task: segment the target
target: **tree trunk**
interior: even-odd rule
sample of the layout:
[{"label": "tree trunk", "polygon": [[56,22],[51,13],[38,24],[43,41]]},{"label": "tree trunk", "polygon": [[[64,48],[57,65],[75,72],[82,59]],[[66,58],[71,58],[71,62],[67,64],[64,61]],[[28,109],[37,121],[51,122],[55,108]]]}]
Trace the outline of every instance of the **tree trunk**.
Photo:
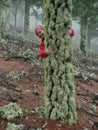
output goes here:
[{"label": "tree trunk", "polygon": [[91,34],[89,29],[88,31],[88,36],[87,45],[87,49],[90,50],[91,48]]},{"label": "tree trunk", "polygon": [[53,119],[59,119],[65,121],[66,121],[70,124],[74,123],[76,120],[77,116],[76,112],[75,95],[75,88],[73,71],[73,67],[72,63],[73,55],[72,45],[70,36],[66,35],[65,32],[67,29],[71,28],[72,24],[72,1],[70,0],[44,0],[44,11],[45,31],[45,46],[49,48],[52,48],[53,52],[53,54],[52,54],[45,59],[45,67],[44,65],[45,71],[45,106],[43,110],[43,114],[46,118]]},{"label": "tree trunk", "polygon": [[80,32],[81,36],[80,43],[80,50],[84,53],[82,54],[86,55],[87,43],[87,38],[88,28],[86,20],[87,21],[85,18],[81,18],[80,26],[81,24]]},{"label": "tree trunk", "polygon": [[17,18],[18,6],[18,1],[14,1],[13,3],[14,9],[14,25],[16,31],[17,23]]},{"label": "tree trunk", "polygon": [[29,22],[30,12],[29,14],[30,10],[30,0],[25,0],[25,12],[24,25],[24,33],[27,34],[29,30]]}]

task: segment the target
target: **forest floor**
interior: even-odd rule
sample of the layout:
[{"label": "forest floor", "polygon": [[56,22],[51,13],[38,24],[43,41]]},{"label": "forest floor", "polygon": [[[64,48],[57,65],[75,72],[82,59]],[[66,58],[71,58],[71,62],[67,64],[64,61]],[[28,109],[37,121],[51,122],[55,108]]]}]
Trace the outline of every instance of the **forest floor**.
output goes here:
[{"label": "forest floor", "polygon": [[[4,51],[0,51],[0,107],[8,104],[11,102],[16,102],[23,110],[23,116],[21,117],[13,118],[15,119],[9,121],[5,119],[3,119],[0,115],[0,130],[6,130],[7,128],[7,123],[9,122],[14,123],[18,125],[21,124],[25,125],[24,130],[93,130],[93,129],[97,130],[98,128],[98,80],[90,79],[89,81],[85,81],[80,77],[75,78],[76,90],[76,94],[77,114],[77,118],[78,116],[76,123],[72,125],[69,125],[65,122],[63,122],[59,120],[51,120],[45,119],[41,117],[36,113],[34,111],[35,109],[44,105],[44,90],[45,84],[44,86],[43,71],[43,65],[42,61],[39,68],[37,65],[32,66],[22,58],[12,58],[9,60],[5,60],[2,55],[4,54]],[[19,79],[17,78],[13,78],[10,76],[9,80],[6,79],[4,75],[9,73],[13,71],[17,74],[21,74],[19,73],[24,72],[29,76],[20,77]],[[96,71],[96,75],[98,76],[98,68]],[[97,107],[92,107],[95,105]]]}]

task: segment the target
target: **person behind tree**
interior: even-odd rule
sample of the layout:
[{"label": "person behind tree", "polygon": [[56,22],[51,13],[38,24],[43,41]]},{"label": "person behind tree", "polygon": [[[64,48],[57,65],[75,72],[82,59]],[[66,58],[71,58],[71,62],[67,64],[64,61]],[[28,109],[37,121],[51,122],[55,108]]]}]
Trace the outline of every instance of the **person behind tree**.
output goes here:
[{"label": "person behind tree", "polygon": [[[44,40],[45,38],[44,30],[44,26],[42,25],[37,25],[35,28],[35,32],[36,36],[38,36],[41,40],[39,52],[40,57],[45,58],[53,52],[52,49],[48,48],[45,48]],[[70,29],[66,31],[66,34],[70,35],[72,38],[74,35],[74,30],[72,29]]]}]

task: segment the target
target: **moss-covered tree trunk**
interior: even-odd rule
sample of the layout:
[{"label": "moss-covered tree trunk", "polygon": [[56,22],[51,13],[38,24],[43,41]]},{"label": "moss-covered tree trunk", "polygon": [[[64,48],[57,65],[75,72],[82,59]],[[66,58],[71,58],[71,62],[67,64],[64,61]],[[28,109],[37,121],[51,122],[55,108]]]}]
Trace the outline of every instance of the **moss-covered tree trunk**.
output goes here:
[{"label": "moss-covered tree trunk", "polygon": [[88,21],[84,18],[81,18],[80,26],[81,24],[80,32],[81,36],[80,43],[80,50],[84,53],[82,54],[86,55],[87,45],[87,40],[88,30],[88,26],[86,21]]},{"label": "moss-covered tree trunk", "polygon": [[77,117],[76,111],[75,96],[75,88],[73,71],[72,58],[73,60],[72,45],[71,40],[70,36],[69,36],[65,34],[65,30],[71,28],[72,16],[72,1],[70,0],[44,0],[44,12],[45,32],[45,46],[49,48],[52,48],[53,52],[53,54],[52,54],[45,59],[45,67],[44,65],[45,71],[45,105],[43,113],[46,118],[53,119],[59,119],[65,121],[66,121],[71,124],[75,122]]}]

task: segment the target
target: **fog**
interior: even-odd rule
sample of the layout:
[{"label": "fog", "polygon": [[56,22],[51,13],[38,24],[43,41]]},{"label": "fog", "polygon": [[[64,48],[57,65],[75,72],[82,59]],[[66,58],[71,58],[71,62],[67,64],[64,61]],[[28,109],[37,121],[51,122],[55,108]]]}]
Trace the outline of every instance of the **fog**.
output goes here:
[{"label": "fog", "polygon": [[[1,23],[1,27],[3,24],[3,28],[5,28],[11,31],[23,32],[24,28],[24,6],[22,12],[21,10],[17,10],[17,12],[13,12],[13,10],[15,10],[13,6],[11,10],[11,8],[7,8],[3,9],[3,13]],[[29,27],[29,33],[31,36],[32,37],[36,38],[34,31],[36,25],[41,24],[42,24],[42,21],[43,11],[41,7],[39,8],[35,6],[33,6],[30,8],[30,12]],[[73,20],[72,23],[72,28],[73,28],[75,32],[75,36],[73,37],[72,42],[75,48],[79,48],[80,40],[80,26],[79,21],[77,21]],[[90,42],[91,40],[91,49],[97,51],[98,49],[98,29],[97,31],[95,30],[93,31],[97,33],[91,34],[92,36]],[[37,13],[34,13],[35,12]]]}]

